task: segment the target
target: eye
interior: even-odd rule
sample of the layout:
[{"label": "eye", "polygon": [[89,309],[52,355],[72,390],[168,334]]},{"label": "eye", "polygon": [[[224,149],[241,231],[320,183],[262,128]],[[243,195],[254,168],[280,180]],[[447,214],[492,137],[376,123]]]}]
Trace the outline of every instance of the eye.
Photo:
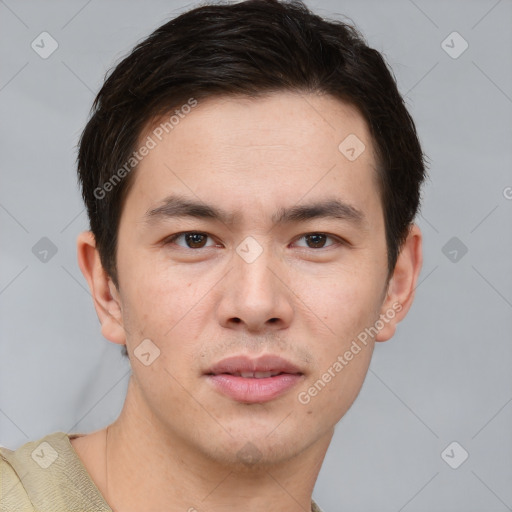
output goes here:
[{"label": "eye", "polygon": [[299,246],[304,247],[318,249],[335,245],[335,243],[333,243],[326,245],[326,240],[330,239],[341,244],[341,240],[336,237],[331,236],[324,233],[310,233],[302,236],[297,240],[305,240],[306,245],[302,245],[298,244]]},{"label": "eye", "polygon": [[212,244],[207,245],[207,239],[210,238],[207,233],[191,231],[192,232],[188,232],[178,233],[167,238],[164,243],[167,244],[175,243],[179,240],[181,240],[187,245],[183,245],[180,243],[176,243],[181,247],[189,249],[199,249],[205,247],[210,247],[216,245],[212,238]]}]

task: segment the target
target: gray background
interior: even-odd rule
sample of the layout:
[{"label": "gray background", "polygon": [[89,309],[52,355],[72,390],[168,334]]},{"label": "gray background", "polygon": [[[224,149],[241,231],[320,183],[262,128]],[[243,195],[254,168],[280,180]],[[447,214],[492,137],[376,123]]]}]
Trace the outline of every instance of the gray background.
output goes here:
[{"label": "gray background", "polygon": [[[512,510],[512,346],[511,339],[512,287],[512,170],[512,1],[307,1],[318,14],[334,17],[348,16],[359,26],[371,45],[385,54],[396,75],[430,159],[430,182],[425,186],[422,214],[417,220],[424,233],[424,265],[414,306],[392,341],[378,345],[359,399],[338,425],[313,495],[325,512],[356,511],[460,511],[497,512]],[[180,1],[24,1],[0,0],[0,77],[1,159],[0,219],[1,233],[0,302],[0,444],[12,448],[55,431],[90,432],[113,422],[121,410],[130,369],[118,346],[103,340],[89,291],[76,262],[76,235],[89,227],[76,182],[75,145],[106,71],[160,23],[197,4]],[[48,31],[60,46],[45,60],[30,47],[42,31]],[[45,236],[58,250],[43,257],[37,244]],[[442,42],[456,30],[470,46],[456,59],[444,50],[459,53],[464,41],[451,36],[442,47]],[[470,456],[457,470],[448,466],[459,461],[464,448]],[[458,445],[444,461],[440,453],[455,440]]]}]

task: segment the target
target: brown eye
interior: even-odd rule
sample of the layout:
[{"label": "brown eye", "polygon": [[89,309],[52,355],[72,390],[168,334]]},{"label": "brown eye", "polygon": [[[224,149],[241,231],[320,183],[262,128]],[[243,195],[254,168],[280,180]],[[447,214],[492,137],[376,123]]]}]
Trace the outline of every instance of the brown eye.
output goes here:
[{"label": "brown eye", "polygon": [[[297,241],[297,246],[304,247],[313,249],[317,249],[326,248],[335,245],[341,241],[338,238],[324,233],[310,233],[301,236]],[[328,242],[329,239],[332,242]]]},{"label": "brown eye", "polygon": [[314,248],[320,248],[324,246],[327,238],[327,236],[323,234],[312,234],[310,235],[305,235],[304,239],[305,238],[307,243],[309,247]]},{"label": "brown eye", "polygon": [[212,239],[211,242],[207,244],[208,239],[210,238],[208,234],[200,232],[184,232],[173,235],[165,240],[166,245],[174,243],[179,246],[186,249],[200,249],[206,247],[215,246],[215,243]]},{"label": "brown eye", "polygon": [[185,234],[185,240],[187,244],[190,248],[200,248],[205,246],[207,238],[208,238],[207,235],[200,233],[188,233],[190,234]]}]

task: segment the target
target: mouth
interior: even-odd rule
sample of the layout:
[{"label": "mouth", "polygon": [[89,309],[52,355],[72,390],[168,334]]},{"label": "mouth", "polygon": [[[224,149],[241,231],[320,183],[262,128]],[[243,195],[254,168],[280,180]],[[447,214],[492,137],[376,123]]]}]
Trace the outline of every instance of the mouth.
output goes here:
[{"label": "mouth", "polygon": [[227,372],[218,374],[211,373],[207,375],[230,375],[238,377],[249,378],[253,378],[260,379],[265,378],[274,377],[278,375],[287,374],[287,372],[275,371],[274,372],[270,371],[262,371],[250,372],[244,371],[246,372],[237,372],[229,373]]},{"label": "mouth", "polygon": [[304,379],[304,374],[298,366],[285,359],[275,355],[265,355],[255,359],[242,355],[228,358],[221,361],[212,366],[205,374],[206,378],[216,391],[238,402],[247,403],[260,403],[272,400],[284,394]]}]

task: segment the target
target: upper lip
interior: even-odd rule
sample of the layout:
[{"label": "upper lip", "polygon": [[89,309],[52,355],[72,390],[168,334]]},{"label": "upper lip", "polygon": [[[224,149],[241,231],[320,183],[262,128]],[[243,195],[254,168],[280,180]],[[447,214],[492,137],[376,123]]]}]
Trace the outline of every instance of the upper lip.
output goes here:
[{"label": "upper lip", "polygon": [[295,374],[303,374],[296,365],[279,356],[268,354],[255,358],[251,358],[246,355],[239,355],[226,358],[214,364],[210,369],[204,373],[208,374],[237,373],[246,372],[275,372]]}]

